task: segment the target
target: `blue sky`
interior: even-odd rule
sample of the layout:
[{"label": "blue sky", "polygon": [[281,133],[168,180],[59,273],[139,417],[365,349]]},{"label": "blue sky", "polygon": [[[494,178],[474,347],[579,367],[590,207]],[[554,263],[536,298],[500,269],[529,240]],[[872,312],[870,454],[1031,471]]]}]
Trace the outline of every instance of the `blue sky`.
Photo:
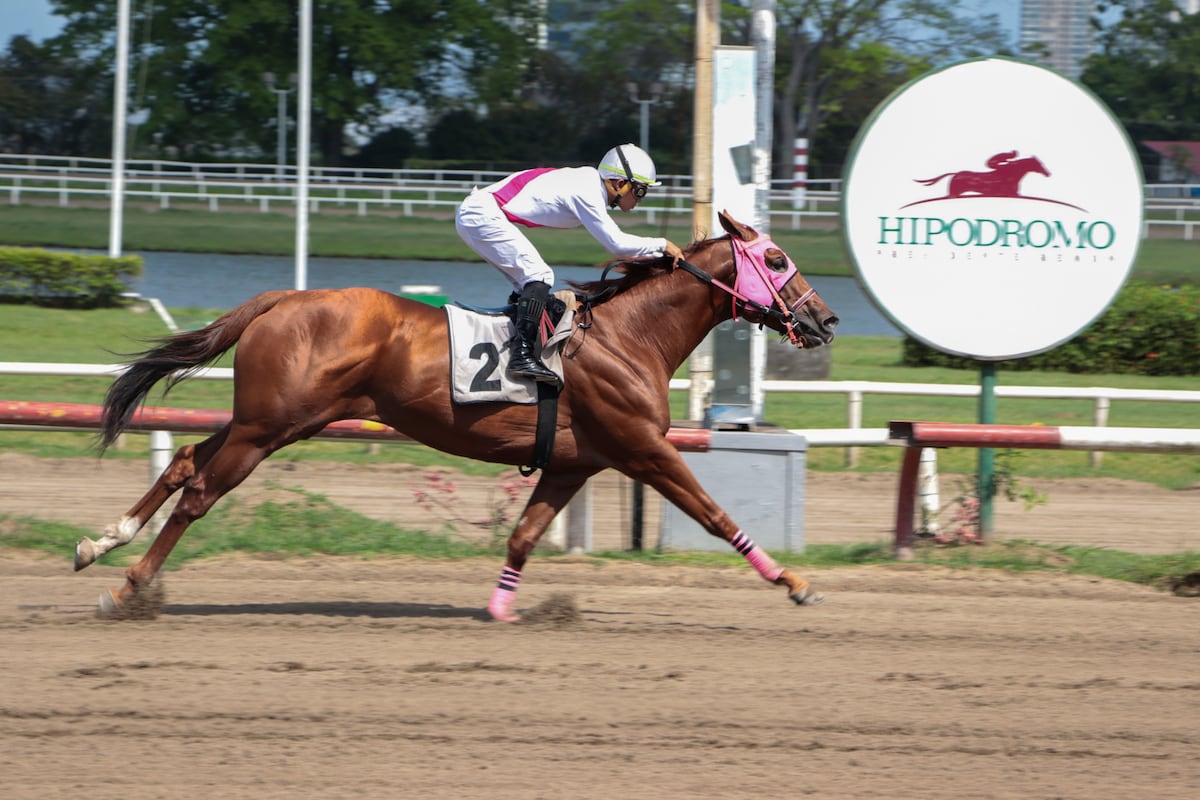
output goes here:
[{"label": "blue sky", "polygon": [[61,18],[52,15],[49,0],[0,0],[0,6],[3,10],[0,14],[0,46],[6,46],[13,36],[21,34],[27,35],[38,41],[57,34],[61,28]]},{"label": "blue sky", "polygon": [[[13,35],[25,34],[38,41],[57,33],[61,27],[60,19],[51,14],[49,0],[0,0],[0,47],[5,47]],[[963,0],[964,7],[977,9],[999,15],[1004,26],[1014,40],[1018,29],[1021,0]]]}]

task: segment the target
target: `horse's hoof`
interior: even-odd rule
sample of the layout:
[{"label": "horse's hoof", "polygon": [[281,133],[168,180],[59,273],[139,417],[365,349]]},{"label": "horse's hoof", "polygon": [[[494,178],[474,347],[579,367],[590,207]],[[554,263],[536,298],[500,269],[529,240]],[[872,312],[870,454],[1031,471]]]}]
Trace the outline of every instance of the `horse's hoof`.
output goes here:
[{"label": "horse's hoof", "polygon": [[121,610],[121,606],[117,598],[116,593],[110,590],[106,590],[100,596],[97,611],[97,617],[107,619],[111,619],[117,617]]},{"label": "horse's hoof", "polygon": [[75,550],[74,570],[79,571],[93,563],[97,557],[94,543],[86,537],[77,542]]},{"label": "horse's hoof", "polygon": [[489,614],[495,621],[505,623],[513,623],[521,621],[521,617],[519,614],[506,610],[502,611],[491,609],[489,609]]},{"label": "horse's hoof", "polygon": [[810,587],[806,587],[788,596],[798,605],[803,606],[815,606],[824,602],[824,595],[813,591]]}]

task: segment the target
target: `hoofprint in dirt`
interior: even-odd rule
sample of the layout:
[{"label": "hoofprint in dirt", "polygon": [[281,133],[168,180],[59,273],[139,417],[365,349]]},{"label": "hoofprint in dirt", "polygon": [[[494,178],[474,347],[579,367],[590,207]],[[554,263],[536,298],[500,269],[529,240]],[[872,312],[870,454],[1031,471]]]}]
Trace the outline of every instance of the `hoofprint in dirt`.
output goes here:
[{"label": "hoofprint in dirt", "polygon": [[[997,539],[1025,539],[1047,544],[1105,547],[1140,553],[1173,553],[1200,549],[1200,526],[1195,522],[1200,504],[1200,485],[1190,490],[1172,491],[1133,481],[1090,479],[1080,480],[1024,481],[1047,497],[1049,502],[1027,511],[1022,503],[998,499],[994,506]],[[505,495],[500,480],[398,464],[353,465],[327,462],[268,459],[231,497],[250,506],[269,498],[284,501],[297,499],[279,487],[296,488],[325,495],[330,501],[378,520],[434,531],[447,524],[444,513],[422,509],[413,493],[430,489],[429,475],[436,474],[456,485],[453,502],[468,518],[485,519]],[[92,458],[42,459],[18,453],[0,453],[0,513],[31,516],[83,526],[96,535],[119,518],[133,497],[151,482],[147,462]],[[894,530],[898,475],[807,470],[805,478],[805,542],[811,544],[890,541]],[[593,540],[596,551],[628,548],[633,495],[631,481],[608,470],[593,478]],[[646,494],[644,526],[647,547],[656,547],[662,500],[650,490]],[[942,475],[940,502],[950,504],[960,476]],[[483,527],[458,526],[458,533],[487,539],[491,534]],[[526,487],[513,498],[508,510],[518,512],[532,487]]]},{"label": "hoofprint in dirt", "polygon": [[542,624],[485,622],[484,608],[495,574],[495,560],[223,560],[190,564],[163,576],[167,605],[154,621],[115,622],[95,620],[91,598],[122,573],[111,566],[73,575],[69,560],[0,557],[0,773],[8,800],[92,797],[245,799],[570,797],[759,798],[779,795],[842,798],[1191,798],[1200,782],[1200,695],[1196,601],[1135,585],[1069,576],[945,570],[911,565],[830,570],[812,575],[830,597],[822,607],[803,610],[783,601],[747,567],[705,568],[550,558],[534,559],[520,601],[523,612],[567,598],[576,614],[548,614]]}]

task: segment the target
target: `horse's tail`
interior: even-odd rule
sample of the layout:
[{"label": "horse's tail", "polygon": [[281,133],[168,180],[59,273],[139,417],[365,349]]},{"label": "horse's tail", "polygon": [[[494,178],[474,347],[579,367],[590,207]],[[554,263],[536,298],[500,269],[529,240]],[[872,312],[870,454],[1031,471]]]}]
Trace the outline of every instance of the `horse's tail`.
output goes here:
[{"label": "horse's tail", "polygon": [[936,183],[946,177],[956,174],[955,172],[947,172],[933,178],[927,179],[914,179],[916,182],[926,186],[930,186]]},{"label": "horse's tail", "polygon": [[211,363],[236,344],[245,330],[254,319],[269,311],[294,290],[266,291],[226,313],[205,327],[197,330],[177,333],[164,338],[148,350],[134,354],[126,369],[110,386],[103,404],[98,449],[103,452],[129,424],[134,413],[154,385],[168,376],[164,395],[175,385]]}]

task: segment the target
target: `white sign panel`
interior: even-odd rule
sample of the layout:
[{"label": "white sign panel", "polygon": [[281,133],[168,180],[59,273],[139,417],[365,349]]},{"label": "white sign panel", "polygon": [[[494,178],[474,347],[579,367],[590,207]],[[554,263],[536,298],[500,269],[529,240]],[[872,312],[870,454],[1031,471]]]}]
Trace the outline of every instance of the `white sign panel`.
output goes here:
[{"label": "white sign panel", "polygon": [[725,209],[740,222],[752,224],[755,216],[754,149],[756,138],[756,51],[753,47],[719,46],[714,49],[713,146],[712,182],[713,188],[713,210],[710,237],[722,233],[717,214]]},{"label": "white sign panel", "polygon": [[860,282],[884,314],[910,335],[937,349],[984,360],[998,360],[1043,352],[1073,337],[1106,309],[1123,284],[1134,261],[1141,239],[1143,195],[1140,167],[1124,131],[1102,103],[1081,86],[1046,68],[1010,59],[990,58],[965,62],[929,74],[900,89],[876,109],[856,139],[843,189],[844,233]]}]

